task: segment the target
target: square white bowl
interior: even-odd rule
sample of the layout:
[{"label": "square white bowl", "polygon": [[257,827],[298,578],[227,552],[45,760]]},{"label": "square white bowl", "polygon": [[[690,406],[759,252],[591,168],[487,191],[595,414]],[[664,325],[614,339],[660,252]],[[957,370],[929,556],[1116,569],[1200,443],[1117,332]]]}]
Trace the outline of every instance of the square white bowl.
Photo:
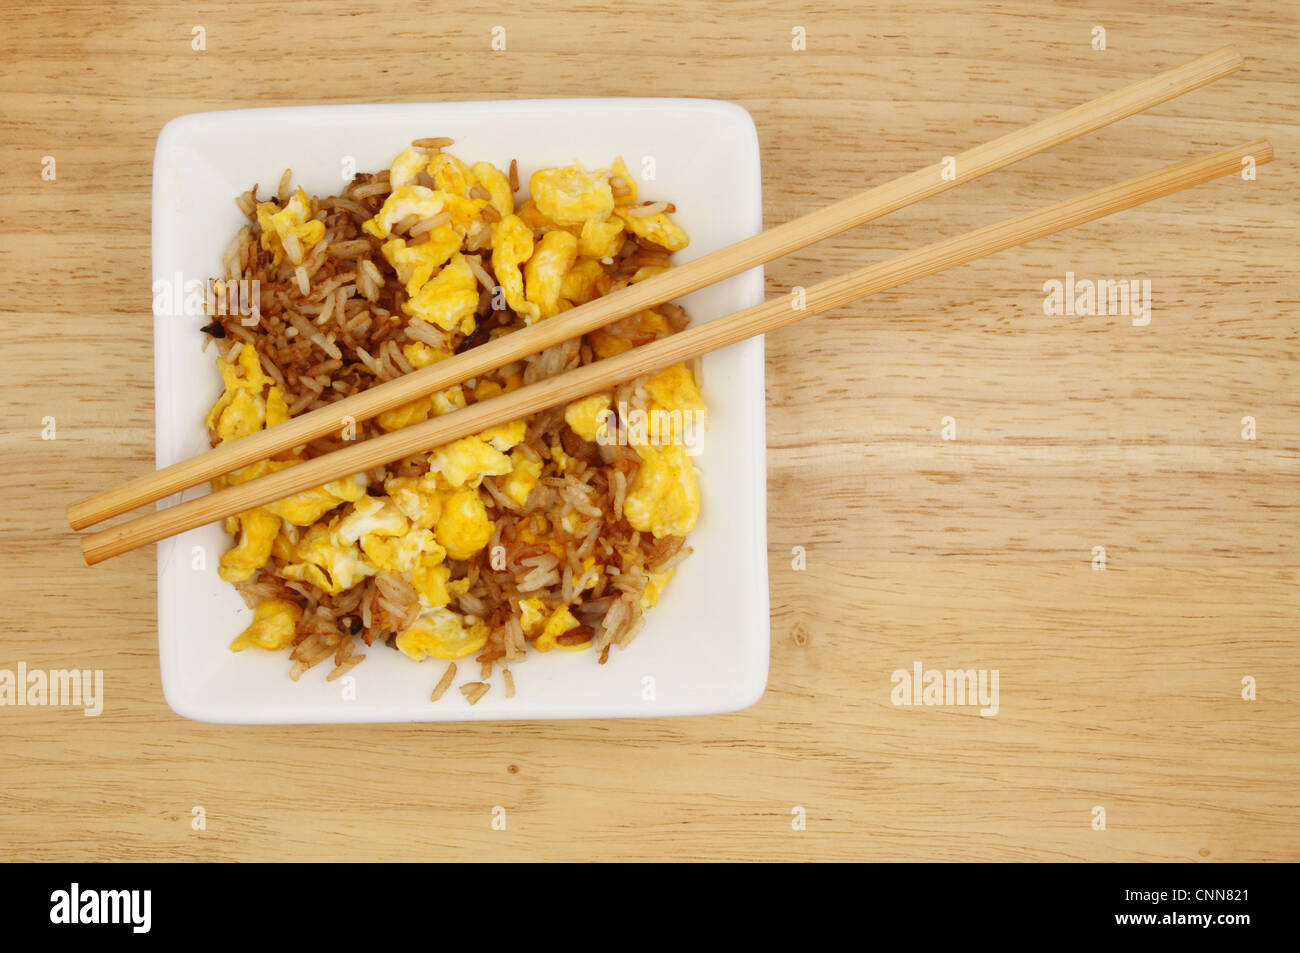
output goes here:
[{"label": "square white bowl", "polygon": [[[703,357],[696,368],[709,411],[709,428],[697,458],[703,512],[688,542],[693,549],[632,644],[599,666],[594,652],[533,653],[513,668],[518,694],[507,700],[497,672],[492,690],[474,707],[454,688],[435,704],[428,699],[446,664],[436,659],[418,663],[380,644],[347,678],[327,683],[327,662],[290,681],[287,653],[231,652],[228,645],[252,617],[239,596],[216,572],[219,556],[232,542],[218,523],[158,544],[159,646],[163,688],[170,707],[187,718],[224,723],[296,723],[486,720],[680,716],[727,712],[753,705],[764,691],[770,654],[766,544],[764,345],[760,337]],[[454,155],[504,166],[518,159],[522,198],[533,170],[579,160],[596,169],[623,155],[647,199],[672,201],[692,243],[675,257],[681,263],[757,233],[763,227],[757,134],[748,112],[732,103],[686,99],[581,99],[562,100],[291,107],[190,114],[168,122],[159,135],[154,165],[152,243],[155,308],[156,457],[159,468],[207,450],[204,416],[222,390],[212,348],[201,350],[207,318],[173,302],[174,286],[219,275],[223,250],[244,220],[233,199],[256,182],[267,195],[287,166],[309,194],[336,194],[355,171],[381,171],[413,138],[442,135],[455,138]],[[764,294],[761,266],[687,296],[681,301],[697,324],[761,302]],[[460,662],[459,682],[478,677],[472,656]]]}]

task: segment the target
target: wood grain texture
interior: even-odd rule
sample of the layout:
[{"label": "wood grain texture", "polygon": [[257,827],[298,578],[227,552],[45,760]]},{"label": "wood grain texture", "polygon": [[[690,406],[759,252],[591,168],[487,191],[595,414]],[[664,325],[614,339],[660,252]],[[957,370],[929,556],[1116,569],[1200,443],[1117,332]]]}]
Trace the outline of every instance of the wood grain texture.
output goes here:
[{"label": "wood grain texture", "polygon": [[[1299,632],[1300,413],[1296,373],[1297,9],[1296,3],[1055,3],[821,4],[800,11],[777,1],[709,7],[666,1],[609,8],[516,2],[497,10],[355,3],[120,4],[89,21],[84,4],[4,5],[0,12],[0,270],[3,275],[0,508],[5,613],[0,667],[103,668],[106,702],[100,718],[61,708],[0,707],[0,857],[45,859],[482,858],[1297,860],[1300,856]],[[1218,84],[768,266],[770,295],[1171,162],[1265,136],[1280,157],[1253,181],[1224,180],[784,329],[768,339],[772,670],[767,695],[750,711],[705,719],[501,725],[222,728],[187,722],[167,709],[158,683],[153,553],[134,553],[88,571],[62,515],[67,502],[153,466],[149,264],[150,161],[158,128],[181,112],[254,105],[584,95],[699,95],[738,101],[753,113],[761,136],[767,224],[784,221],[1231,41],[1248,67]],[[1000,713],[984,719],[971,708],[893,706],[890,673],[915,663],[1000,670]],[[1152,281],[1153,318],[1044,316],[1043,282],[1066,275]],[[490,52],[492,26],[507,26],[508,50]],[[57,158],[57,182],[41,181],[44,155]],[[1092,26],[1107,28],[1107,50],[1090,48]],[[1244,415],[1257,419],[1257,440],[1240,439]],[[206,29],[207,51],[190,49],[193,26]],[[43,417],[57,418],[57,440],[41,440]],[[807,50],[790,50],[793,27],[807,30]],[[1257,679],[1257,700],[1241,699],[1242,677]],[[806,547],[807,569],[791,569],[792,547]],[[206,809],[207,830],[191,830],[193,806]],[[507,809],[507,830],[491,829],[494,806]],[[956,440],[940,439],[942,417],[955,419]],[[1093,807],[1106,808],[1106,830],[1092,829]],[[792,830],[793,808],[806,810],[807,830]],[[1100,544],[1109,568],[1089,568]]]}]

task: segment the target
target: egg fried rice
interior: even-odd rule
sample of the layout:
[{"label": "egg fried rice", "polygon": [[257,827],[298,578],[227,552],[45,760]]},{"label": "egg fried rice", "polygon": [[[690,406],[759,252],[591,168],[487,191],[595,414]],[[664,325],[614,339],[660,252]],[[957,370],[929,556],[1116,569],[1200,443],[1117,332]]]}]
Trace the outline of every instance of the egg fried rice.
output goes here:
[{"label": "egg fried rice", "polygon": [[[366,647],[382,643],[415,660],[475,658],[480,680],[460,687],[472,704],[486,693],[494,666],[501,666],[508,696],[515,691],[509,667],[532,651],[592,651],[600,662],[632,641],[681,560],[699,511],[698,483],[679,423],[653,442],[628,426],[635,412],[702,414],[705,409],[690,368],[679,364],[625,385],[240,514],[225,523],[235,540],[217,569],[254,610],[253,623],[232,642],[232,650],[288,651],[291,679],[329,659],[333,681],[363,660]],[[203,329],[216,346],[224,390],[206,420],[212,446],[254,433],[662,272],[689,239],[671,220],[672,204],[639,200],[636,181],[619,158],[607,169],[588,171],[578,164],[535,172],[528,200],[517,203],[518,166],[468,165],[444,151],[450,139],[417,139],[384,172],[357,175],[338,196],[310,197],[285,174],[274,197],[259,201],[256,185],[237,200],[248,220],[224,255],[224,277],[211,283],[213,321]],[[687,326],[685,311],[668,303],[367,421],[342,420],[339,432],[215,480],[213,489],[245,481],[655,340]],[[222,313],[238,282],[258,281],[258,314]],[[435,681],[440,698],[455,676],[454,662]]]}]

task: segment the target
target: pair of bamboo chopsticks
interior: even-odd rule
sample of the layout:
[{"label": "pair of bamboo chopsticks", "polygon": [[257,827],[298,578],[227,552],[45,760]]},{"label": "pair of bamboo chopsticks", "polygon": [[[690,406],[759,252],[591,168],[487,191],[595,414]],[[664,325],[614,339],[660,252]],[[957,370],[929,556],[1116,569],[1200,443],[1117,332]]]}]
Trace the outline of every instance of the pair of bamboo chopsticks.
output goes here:
[{"label": "pair of bamboo chopsticks", "polygon": [[[80,529],[341,429],[347,418],[364,420],[778,257],[1135,114],[1237,71],[1244,63],[1233,47],[1225,48],[955,156],[955,177],[945,179],[943,163],[932,165],[540,323],[496,339],[454,357],[70,505],[67,510],[70,526]],[[1257,141],[1167,167],[1019,217],[930,245],[808,288],[801,309],[785,296],[448,414],[86,536],[82,542],[83,556],[90,565],[170,536],[439,445],[501,423],[605,390],[641,375],[1020,244],[1067,229],[1240,170],[1247,156],[1262,165],[1273,157],[1268,142]]]}]

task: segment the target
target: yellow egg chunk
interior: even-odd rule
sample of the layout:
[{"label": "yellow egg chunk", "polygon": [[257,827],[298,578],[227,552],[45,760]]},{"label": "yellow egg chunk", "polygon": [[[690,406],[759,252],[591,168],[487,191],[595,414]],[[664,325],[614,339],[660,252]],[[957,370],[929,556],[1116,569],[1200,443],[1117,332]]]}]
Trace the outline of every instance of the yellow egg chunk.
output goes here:
[{"label": "yellow egg chunk", "polygon": [[501,488],[503,493],[520,506],[524,505],[532,491],[540,481],[543,464],[541,460],[532,460],[520,454],[517,458],[512,454],[513,467],[509,476],[503,483]]},{"label": "yellow egg chunk", "polygon": [[552,444],[550,448],[552,457],[562,474],[567,472],[571,465],[573,458],[568,455],[557,442]]},{"label": "yellow egg chunk", "polygon": [[506,452],[524,440],[527,432],[527,426],[525,421],[520,419],[486,429],[475,436],[499,451]]},{"label": "yellow egg chunk", "polygon": [[426,658],[457,659],[480,651],[486,643],[489,632],[488,626],[477,620],[466,626],[462,615],[444,608],[438,608],[425,613],[409,628],[398,635],[396,639],[397,648],[409,657],[419,662]]},{"label": "yellow egg chunk", "polygon": [[562,227],[541,212],[537,207],[535,202],[530,198],[519,204],[514,213],[529,229],[531,233],[542,233]]},{"label": "yellow egg chunk", "polygon": [[435,416],[440,416],[465,407],[467,402],[461,385],[456,385],[446,390],[438,392],[433,395],[433,411]]},{"label": "yellow egg chunk", "polygon": [[415,184],[419,173],[427,170],[429,162],[429,155],[413,147],[409,147],[396,157],[390,167],[389,182],[393,189]]},{"label": "yellow egg chunk", "polygon": [[362,224],[362,230],[377,238],[384,239],[390,237],[392,227],[398,222],[410,215],[427,218],[437,215],[444,210],[444,196],[424,186],[416,185],[406,185],[393,189],[376,215]]},{"label": "yellow egg chunk", "polygon": [[463,161],[449,153],[444,152],[431,155],[427,165],[428,171],[437,189],[459,197],[465,197],[472,186],[477,183],[477,179],[471,170]]},{"label": "yellow egg chunk", "polygon": [[[245,344],[234,363],[219,357],[215,361],[222,377],[224,392],[208,413],[205,423],[209,430],[217,431],[220,444],[239,438],[263,428],[270,410],[260,396],[264,386],[271,380],[263,373],[255,347]],[[283,400],[278,390],[272,387],[271,392],[277,397],[276,413],[283,405]]]},{"label": "yellow egg chunk", "polygon": [[645,384],[646,391],[655,402],[663,408],[685,410],[704,410],[706,406],[701,396],[691,371],[683,362],[665,368],[651,376]]},{"label": "yellow egg chunk", "polygon": [[440,474],[451,487],[477,487],[485,476],[495,476],[510,473],[512,468],[510,459],[502,452],[476,436],[469,436],[437,448],[431,452],[429,459],[430,472]]},{"label": "yellow egg chunk", "polygon": [[589,219],[583,222],[579,238],[578,255],[593,259],[612,258],[618,254],[624,242],[622,221],[615,218],[604,222],[593,219]]},{"label": "yellow egg chunk", "polygon": [[530,179],[530,196],[541,213],[560,226],[579,225],[587,219],[606,220],[616,207],[606,175],[599,173],[587,173],[579,163],[567,167],[538,170]]},{"label": "yellow egg chunk", "polygon": [[[297,527],[282,520],[280,528],[272,544],[272,556],[288,562],[293,558],[293,549],[297,541]],[[226,527],[231,532],[238,532],[238,522],[236,518],[234,527]]]},{"label": "yellow egg chunk", "polygon": [[693,465],[682,444],[674,444],[660,448],[638,445],[633,447],[643,461],[628,488],[624,502],[624,516],[632,527],[641,532],[650,532],[657,538],[688,535],[698,519],[700,505],[699,490]]},{"label": "yellow egg chunk", "polygon": [[548,619],[540,635],[538,635],[534,643],[535,648],[541,652],[548,652],[555,648],[560,648],[572,651],[580,651],[589,647],[592,643],[590,639],[578,644],[568,644],[558,641],[563,634],[579,626],[579,622],[572,614],[567,606],[560,606]]},{"label": "yellow egg chunk", "polygon": [[217,573],[223,580],[233,583],[244,582],[265,565],[271,556],[271,551],[280,527],[280,518],[265,508],[258,508],[239,515],[239,539],[237,544],[221,556]]},{"label": "yellow egg chunk", "polygon": [[640,603],[643,610],[654,606],[660,598],[665,587],[675,573],[676,568],[671,568],[662,572],[653,575],[647,584],[642,596]]},{"label": "yellow egg chunk", "polygon": [[609,291],[613,283],[600,262],[592,258],[579,258],[562,279],[560,292],[561,298],[576,304],[583,304],[603,295]]},{"label": "yellow egg chunk", "polygon": [[441,500],[437,490],[437,479],[435,474],[427,474],[420,477],[389,477],[385,482],[385,489],[394,504],[416,526],[425,529],[433,529],[441,512]]},{"label": "yellow egg chunk", "polygon": [[446,557],[446,551],[439,546],[437,551],[420,561],[412,571],[412,583],[419,595],[421,606],[427,609],[448,605],[453,595],[449,584],[450,568],[441,564]]},{"label": "yellow egg chunk", "polygon": [[435,528],[436,538],[452,559],[463,560],[470,558],[490,541],[495,527],[494,522],[487,516],[486,509],[476,489],[466,489],[452,494],[444,499],[442,510]]},{"label": "yellow egg chunk", "polygon": [[231,391],[242,389],[259,395],[263,388],[271,380],[263,372],[257,351],[251,344],[244,344],[234,364],[219,358],[215,361],[221,374],[224,388]]},{"label": "yellow egg chunk", "polygon": [[631,349],[634,345],[628,338],[614,333],[605,328],[600,328],[589,335],[593,349],[597,357],[602,359],[614,356]]},{"label": "yellow egg chunk", "polygon": [[500,395],[505,392],[504,387],[496,381],[488,379],[482,379],[475,386],[473,391],[476,401],[480,402]]},{"label": "yellow egg chunk", "polygon": [[282,567],[281,573],[287,578],[313,583],[330,594],[337,594],[352,588],[364,579],[375,574],[376,570],[364,560],[360,548],[354,544],[348,544],[336,538],[334,531],[339,521],[335,519],[328,524],[317,523],[308,528],[294,548],[294,561]]},{"label": "yellow egg chunk", "polygon": [[301,461],[295,459],[282,461],[272,460],[262,460],[213,480],[214,488],[230,485],[237,485],[280,470],[296,464]]},{"label": "yellow egg chunk", "polygon": [[230,644],[231,651],[238,652],[251,646],[270,651],[277,651],[288,647],[293,643],[297,625],[302,616],[302,609],[293,602],[281,599],[272,599],[260,603],[255,609],[253,622]]},{"label": "yellow egg chunk", "polygon": [[[446,559],[446,552],[436,540],[432,531],[425,529],[415,529],[400,537],[371,534],[361,537],[359,544],[366,560],[378,570],[382,571],[411,573],[413,584],[421,592],[421,575],[438,566]],[[437,603],[421,602],[426,607],[445,604],[445,600]]]},{"label": "yellow egg chunk", "polygon": [[690,243],[686,233],[670,220],[667,215],[661,212],[650,215],[634,215],[622,208],[615,209],[615,214],[620,218],[628,231],[670,251],[676,251],[684,248]]},{"label": "yellow egg chunk", "polygon": [[345,478],[319,487],[303,491],[268,505],[267,509],[296,526],[308,526],[316,522],[326,513],[343,503],[357,500],[365,495],[365,487],[354,478]]},{"label": "yellow egg chunk", "polygon": [[267,428],[286,421],[290,418],[287,404],[281,391],[277,387],[273,386],[268,389],[266,400],[265,424]]},{"label": "yellow egg chunk", "polygon": [[374,497],[366,495],[358,499],[339,523],[335,531],[336,536],[339,540],[349,543],[359,542],[363,536],[402,537],[410,528],[409,521],[390,499],[383,497]]},{"label": "yellow egg chunk", "polygon": [[521,627],[525,634],[529,636],[536,635],[546,618],[544,601],[536,596],[519,601]]},{"label": "yellow egg chunk", "polygon": [[404,283],[409,296],[414,297],[438,269],[451,259],[460,248],[461,238],[450,225],[443,224],[430,231],[423,242],[408,245],[403,238],[393,238],[381,245],[381,252],[393,267],[399,279]]},{"label": "yellow egg chunk", "polygon": [[436,194],[440,195],[443,199],[445,212],[449,214],[451,222],[461,233],[465,232],[467,226],[476,220],[484,208],[489,204],[487,200],[481,199],[471,199],[439,190]]},{"label": "yellow egg chunk", "polygon": [[534,323],[539,317],[537,306],[526,300],[524,292],[524,279],[520,266],[531,258],[534,252],[534,240],[532,231],[516,214],[505,217],[491,228],[493,245],[492,260],[493,272],[502,289],[506,303],[512,310],[524,317],[527,323]]},{"label": "yellow egg chunk", "polygon": [[602,430],[608,430],[608,414],[613,400],[609,394],[596,394],[570,404],[565,409],[564,419],[570,428],[582,439],[591,442],[597,442]]},{"label": "yellow egg chunk", "polygon": [[417,369],[429,366],[454,355],[451,350],[443,348],[435,348],[428,344],[416,341],[402,346],[402,353],[411,364]]},{"label": "yellow egg chunk", "polygon": [[300,187],[281,210],[274,202],[257,203],[256,210],[257,221],[262,230],[260,242],[262,248],[273,253],[273,265],[278,267],[285,255],[284,239],[290,232],[294,233],[301,253],[298,260],[325,236],[325,223],[311,218],[310,201]]},{"label": "yellow egg chunk", "polygon": [[490,203],[503,218],[514,213],[514,200],[508,177],[489,162],[478,162],[473,165],[471,170],[480,185],[484,187],[491,196]]},{"label": "yellow egg chunk", "polygon": [[407,314],[428,322],[446,331],[468,335],[473,332],[476,324],[475,313],[479,300],[479,287],[477,279],[463,255],[458,252],[437,275],[423,285],[419,292],[402,306]]},{"label": "yellow egg chunk", "polygon": [[264,399],[245,390],[241,389],[235,391],[230,401],[220,415],[216,428],[221,443],[226,443],[262,430],[266,417],[266,405]]},{"label": "yellow egg chunk", "polygon": [[421,422],[428,419],[433,410],[434,399],[430,396],[426,396],[379,414],[375,419],[378,426],[385,431],[392,431],[399,430],[414,423]]},{"label": "yellow egg chunk", "polygon": [[558,313],[561,288],[564,278],[576,260],[578,240],[569,232],[556,230],[546,233],[537,244],[533,255],[524,266],[524,278],[527,300],[535,305],[541,319],[550,317]]},{"label": "yellow egg chunk", "polygon": [[638,195],[637,181],[628,169],[622,157],[618,156],[612,163],[610,173],[611,179],[617,177],[622,179],[623,190],[615,198],[616,204],[621,207],[636,202]]}]

